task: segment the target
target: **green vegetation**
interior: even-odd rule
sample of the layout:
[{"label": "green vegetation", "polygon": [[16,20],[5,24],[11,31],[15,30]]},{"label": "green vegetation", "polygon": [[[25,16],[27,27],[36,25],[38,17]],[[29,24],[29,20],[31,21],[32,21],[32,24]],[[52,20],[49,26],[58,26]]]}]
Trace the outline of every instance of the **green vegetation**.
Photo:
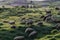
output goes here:
[{"label": "green vegetation", "polygon": [[[51,10],[51,13],[54,17],[57,18],[57,20],[60,20],[60,15],[59,15],[60,10],[55,9],[55,7],[47,7],[47,8],[22,8],[23,7],[5,8],[5,7],[4,8],[0,8],[0,40],[13,40],[15,36],[16,37],[16,36],[26,36],[27,33],[25,33],[26,28],[30,27],[36,30],[38,34],[37,34],[36,38],[33,39],[26,37],[25,40],[60,40],[60,31],[59,31],[60,29],[58,30],[59,27],[57,29],[53,29],[54,26],[58,23],[52,22],[50,20],[48,20],[47,21],[45,20],[44,22],[43,18],[41,18],[41,16],[46,16],[47,14],[46,14],[46,10]],[[27,24],[27,22],[22,23],[22,20],[26,20],[26,19],[32,19],[33,23]],[[42,23],[39,23],[39,22],[42,22]],[[39,24],[38,24],[39,23]],[[41,24],[41,25],[40,25]]]}]

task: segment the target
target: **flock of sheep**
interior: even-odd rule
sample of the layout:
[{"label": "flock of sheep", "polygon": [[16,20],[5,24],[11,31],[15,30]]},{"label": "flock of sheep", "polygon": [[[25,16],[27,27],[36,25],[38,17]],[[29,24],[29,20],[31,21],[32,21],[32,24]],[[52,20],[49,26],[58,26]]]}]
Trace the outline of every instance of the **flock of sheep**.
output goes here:
[{"label": "flock of sheep", "polygon": [[[25,40],[26,37],[31,38],[35,38],[37,36],[38,32],[30,26],[34,25],[33,24],[33,22],[32,18],[27,19],[23,18],[19,21],[21,21],[21,24],[30,25],[27,29],[26,27],[25,33],[29,33],[25,36],[18,36],[13,39],[16,40]],[[57,24],[53,27],[51,28],[55,29],[60,30],[60,20],[56,19],[51,13],[51,10],[47,11],[46,10],[46,15],[45,16],[41,15],[43,16],[39,17],[43,19],[41,22],[40,20],[37,25],[42,26],[43,24],[43,22],[42,21],[44,21],[52,23],[56,23]],[[9,24],[11,24],[11,25],[16,23],[14,22],[16,21],[9,21]],[[16,27],[17,26],[12,26],[10,27],[15,29]],[[5,23],[8,23],[8,21],[4,20],[6,21],[2,21]],[[60,8],[55,8],[56,10],[60,10]],[[59,13],[58,15],[60,15]]]}]

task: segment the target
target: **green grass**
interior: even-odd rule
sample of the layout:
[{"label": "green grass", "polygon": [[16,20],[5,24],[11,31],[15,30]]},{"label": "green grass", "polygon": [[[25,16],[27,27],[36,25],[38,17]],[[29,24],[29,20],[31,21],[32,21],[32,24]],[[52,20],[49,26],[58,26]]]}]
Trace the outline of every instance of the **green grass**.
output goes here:
[{"label": "green grass", "polygon": [[[19,21],[23,18],[30,19],[28,18],[33,18],[34,21],[43,20],[39,17],[41,17],[41,15],[46,15],[45,8],[38,8],[36,9],[32,8],[24,9],[26,8],[21,8],[17,7],[19,8],[4,8],[6,9],[1,8],[2,10],[0,13],[0,40],[13,40],[15,38],[13,37],[20,36],[26,36],[25,32],[24,32],[27,27],[26,26],[26,25],[21,24],[21,21]],[[60,40],[60,35],[59,37],[60,33],[59,31],[55,29],[53,31],[52,27],[56,24],[50,23],[43,21],[43,26],[37,26],[37,22],[34,22],[33,24],[34,26],[32,27],[36,30],[37,30],[38,33],[36,38],[32,39],[28,38],[25,39],[27,40],[52,40],[57,39],[55,40]],[[16,29],[12,29],[11,26],[13,26],[8,23],[4,23],[3,21],[6,20],[11,21],[15,21],[17,23],[13,25],[16,26]],[[52,15],[57,15],[57,13],[58,12],[60,11],[57,11],[56,13],[56,10],[54,9],[52,9],[53,13],[52,11]],[[40,13],[41,11],[42,13],[43,14]],[[20,13],[18,13],[19,11]],[[49,8],[48,7],[48,9],[49,9]],[[50,9],[51,9],[51,8],[50,7]],[[27,12],[27,10],[28,10],[28,11]],[[23,12],[21,12],[21,11],[22,11]],[[22,14],[22,15],[21,16],[21,14]]]}]

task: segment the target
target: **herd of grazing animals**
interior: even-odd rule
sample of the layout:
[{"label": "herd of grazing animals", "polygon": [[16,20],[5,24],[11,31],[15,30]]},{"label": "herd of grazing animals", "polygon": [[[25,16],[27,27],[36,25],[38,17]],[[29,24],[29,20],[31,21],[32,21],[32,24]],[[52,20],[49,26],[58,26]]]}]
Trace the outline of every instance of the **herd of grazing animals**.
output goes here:
[{"label": "herd of grazing animals", "polygon": [[[53,18],[53,14],[52,16],[51,11],[46,11],[46,16],[41,16],[42,19],[43,17],[43,21],[55,23],[57,24],[53,27],[51,28],[55,29],[60,30],[60,20],[58,21],[54,19],[56,18]],[[30,28],[26,28],[25,33],[29,33],[27,35],[27,37],[31,38],[36,37],[36,36],[38,32],[32,28],[28,27]],[[31,24],[33,24],[33,20],[31,19],[26,19],[24,18],[20,21],[22,21],[21,24],[33,25]],[[42,26],[43,24],[43,22],[39,21],[37,25]],[[18,37],[13,40],[19,40],[19,35]],[[56,10],[60,10],[59,8],[55,8]],[[21,40],[21,39],[23,40],[24,38],[23,39],[20,37],[20,40]],[[45,34],[45,33],[44,32],[44,34]]]},{"label": "herd of grazing animals", "polygon": [[[60,30],[60,20],[55,17],[55,15],[52,15],[52,10],[45,10],[46,15],[42,15],[39,17],[39,21],[37,18],[36,20],[31,17],[31,18],[22,17],[19,21],[21,21],[19,23],[26,26],[27,27],[24,31],[24,35],[20,36],[20,35],[15,36],[17,37],[14,36],[13,40],[26,40],[28,38],[32,39],[36,38],[39,32],[37,32],[39,31],[37,30],[42,31],[38,29],[37,28],[41,28],[43,30],[41,27],[45,26],[44,23],[44,22],[51,23],[55,23],[56,25],[51,28],[54,29]],[[17,21],[13,21],[3,20],[3,23],[7,23],[12,26],[10,28],[14,29],[18,29],[17,28],[16,24],[15,26],[16,22]],[[50,32],[45,31],[45,30],[44,28],[43,34],[49,34]],[[56,7],[55,10],[59,11],[60,9],[60,8]],[[34,26],[38,26],[35,28],[32,26]],[[59,12],[58,15],[60,14]],[[33,24],[36,23],[35,25]],[[23,16],[24,16],[24,15],[23,14]],[[41,19],[43,20],[40,20]],[[49,26],[49,25],[48,24],[48,26]],[[51,31],[51,30],[50,29],[50,31]]]}]

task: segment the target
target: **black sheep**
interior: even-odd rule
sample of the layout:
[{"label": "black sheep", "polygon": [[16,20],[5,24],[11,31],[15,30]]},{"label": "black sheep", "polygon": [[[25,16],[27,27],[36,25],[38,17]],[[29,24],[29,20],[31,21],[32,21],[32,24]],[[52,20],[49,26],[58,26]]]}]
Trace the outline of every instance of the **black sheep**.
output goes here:
[{"label": "black sheep", "polygon": [[13,39],[15,40],[25,40],[25,37],[23,36],[18,36]]},{"label": "black sheep", "polygon": [[55,10],[60,10],[60,8],[56,7]]},{"label": "black sheep", "polygon": [[10,27],[15,29],[16,27],[17,26],[12,26]]},{"label": "black sheep", "polygon": [[35,38],[37,36],[37,32],[35,31],[34,31],[30,33],[28,37],[33,38]]}]

